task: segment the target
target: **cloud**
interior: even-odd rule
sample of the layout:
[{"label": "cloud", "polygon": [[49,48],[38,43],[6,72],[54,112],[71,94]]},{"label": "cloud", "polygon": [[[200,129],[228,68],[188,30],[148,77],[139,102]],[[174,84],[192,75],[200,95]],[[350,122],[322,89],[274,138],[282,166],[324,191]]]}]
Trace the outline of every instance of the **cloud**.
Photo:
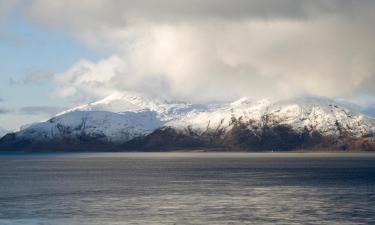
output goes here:
[{"label": "cloud", "polygon": [[4,114],[15,113],[25,115],[42,115],[53,116],[67,109],[65,107],[61,107],[43,106],[28,106],[26,107],[16,108],[10,109],[4,108],[0,108],[0,114]]},{"label": "cloud", "polygon": [[0,25],[3,25],[1,24],[5,18],[11,10],[12,9],[17,5],[19,1],[17,0],[8,0],[4,1],[0,1]]},{"label": "cloud", "polygon": [[42,115],[53,116],[65,110],[65,108],[61,107],[42,106],[30,106],[26,107],[23,107],[19,109],[18,108],[18,113],[26,115]]},{"label": "cloud", "polygon": [[350,96],[363,92],[368,93],[373,89],[373,85],[367,85],[375,78],[375,47],[373,43],[375,35],[375,2],[368,0],[315,0],[237,0],[233,1],[215,0],[200,1],[196,0],[122,1],[99,0],[89,1],[33,1],[28,11],[30,18],[45,24],[63,29],[73,34],[89,46],[113,50],[113,56],[95,62],[82,59],[65,72],[56,76],[55,81],[58,87],[56,94],[67,98],[102,97],[114,91],[129,90],[145,92],[151,95],[161,95],[198,101],[227,100],[246,95],[254,98],[267,97],[286,97],[302,95],[341,96]]},{"label": "cloud", "polygon": [[8,84],[11,86],[26,84],[41,84],[46,81],[53,81],[54,79],[55,74],[53,71],[46,69],[35,69],[37,70],[26,71],[24,77],[19,79],[11,77],[8,78]]},{"label": "cloud", "polygon": [[[10,110],[9,109],[1,108],[0,106],[0,114],[6,114],[10,112]],[[4,99],[0,97],[0,103],[6,101]]]},{"label": "cloud", "polygon": [[3,108],[0,108],[0,114],[6,114],[10,112],[11,111]]},{"label": "cloud", "polygon": [[12,108],[14,109],[4,108],[0,108],[0,114],[6,114],[13,113],[25,115],[40,115],[53,116],[67,109],[68,108],[63,107],[43,106],[26,106],[28,107]]},{"label": "cloud", "polygon": [[374,117],[375,119],[375,99],[373,95],[358,95],[360,96],[356,96],[347,98],[336,98],[335,100],[344,106],[348,108],[361,113],[367,116]]},{"label": "cloud", "polygon": [[26,73],[23,78],[17,78],[9,77],[8,80],[8,84],[11,86],[21,85],[36,84],[38,85],[43,83],[44,82],[49,81],[53,81],[55,73],[49,70],[45,69],[40,69],[36,70],[27,72]]},{"label": "cloud", "polygon": [[[130,0],[116,1],[118,0],[86,0],[78,2],[73,0],[56,0],[52,1],[36,0],[31,7],[30,14],[39,19],[50,24],[62,24],[66,27],[87,28],[94,26],[122,26],[145,20],[167,23],[176,22],[197,21],[209,19],[229,20],[248,19],[276,20],[281,19],[305,19],[317,17],[322,15],[342,13],[354,15],[361,11],[366,10],[371,11],[370,7],[373,6],[372,0],[292,0],[235,0],[231,1],[221,0],[182,0],[178,1],[170,0],[159,0],[150,2],[149,0],[139,0],[135,2]],[[65,18],[60,16],[65,14]]]},{"label": "cloud", "polygon": [[14,77],[10,77],[8,80],[8,84],[11,86],[13,86],[21,84],[21,82],[17,79],[12,78]]},{"label": "cloud", "polygon": [[26,75],[24,79],[24,83],[27,84],[31,83],[38,84],[42,83],[44,81],[52,80],[53,76],[54,76],[54,72],[51,71],[46,69],[40,69],[38,70],[32,71]]},{"label": "cloud", "polygon": [[57,74],[54,79],[58,87],[57,91],[54,93],[55,95],[68,98],[69,97],[74,96],[74,99],[78,99],[82,98],[87,95],[104,96],[111,94],[115,88],[115,83],[112,79],[124,71],[123,66],[123,60],[116,56],[113,56],[109,58],[102,60],[96,63],[91,62],[87,60],[82,60],[73,65],[69,70],[62,74]]}]

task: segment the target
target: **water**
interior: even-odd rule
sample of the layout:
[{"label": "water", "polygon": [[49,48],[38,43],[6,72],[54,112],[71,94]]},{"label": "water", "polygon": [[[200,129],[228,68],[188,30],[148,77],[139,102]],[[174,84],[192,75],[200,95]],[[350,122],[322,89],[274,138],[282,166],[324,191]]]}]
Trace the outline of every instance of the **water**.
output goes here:
[{"label": "water", "polygon": [[320,154],[292,153],[288,154],[198,153],[93,153],[87,154],[15,155],[0,155],[0,224],[59,224],[88,224],[93,225],[98,224],[257,224],[375,224],[375,155],[367,154]]}]

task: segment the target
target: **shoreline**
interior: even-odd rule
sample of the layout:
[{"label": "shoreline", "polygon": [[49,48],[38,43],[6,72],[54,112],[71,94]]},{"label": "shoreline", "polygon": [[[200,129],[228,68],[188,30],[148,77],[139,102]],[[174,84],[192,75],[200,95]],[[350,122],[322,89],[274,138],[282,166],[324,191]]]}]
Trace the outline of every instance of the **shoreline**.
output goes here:
[{"label": "shoreline", "polygon": [[168,157],[175,158],[191,157],[196,158],[203,157],[232,158],[243,157],[266,158],[271,157],[278,158],[300,158],[309,157],[313,158],[346,157],[375,157],[375,152],[361,151],[292,151],[274,152],[270,151],[260,152],[236,151],[197,151],[180,150],[176,151],[170,151],[166,152],[160,151],[147,152],[143,151],[121,152],[117,151],[79,151],[75,152],[71,151],[60,152],[54,151],[44,151],[22,152],[19,151],[15,152],[0,152],[0,157],[13,156],[31,156],[29,157],[38,156],[72,156],[95,157],[99,156],[106,157],[124,156],[129,157]]}]

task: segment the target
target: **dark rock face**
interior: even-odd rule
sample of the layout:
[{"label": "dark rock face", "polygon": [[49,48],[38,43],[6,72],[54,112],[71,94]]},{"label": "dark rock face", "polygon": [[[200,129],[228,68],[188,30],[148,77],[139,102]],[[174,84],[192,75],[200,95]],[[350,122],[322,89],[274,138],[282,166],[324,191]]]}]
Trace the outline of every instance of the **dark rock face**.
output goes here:
[{"label": "dark rock face", "polygon": [[160,129],[147,136],[130,141],[124,145],[124,149],[132,149],[132,148],[149,151],[156,150],[190,149],[213,149],[236,150],[259,151],[269,151],[273,150],[278,151],[283,151],[299,149],[306,145],[306,137],[300,134],[294,132],[287,127],[281,126],[279,127],[271,128],[267,129],[265,133],[261,135],[255,134],[248,130],[241,127],[234,128],[224,135],[222,135],[215,133],[207,133],[201,134],[193,132],[187,133],[183,131],[177,131],[172,128],[166,128]]},{"label": "dark rock face", "polygon": [[[207,148],[224,147],[220,143],[216,143],[212,141],[212,137],[209,135],[202,135],[195,132],[186,133],[174,129],[169,127],[165,127],[157,130],[149,135],[131,140],[123,145],[123,149],[136,149],[146,151],[165,151],[179,149],[192,149]],[[214,141],[219,141],[218,139]]]},{"label": "dark rock face", "polygon": [[44,152],[79,152],[102,151],[115,151],[119,149],[117,145],[111,144],[113,143],[99,141],[95,139],[90,139],[84,136],[77,139],[50,140],[48,141],[35,141],[16,137],[16,134],[10,133],[3,137],[0,141],[0,151],[4,151],[8,152],[12,151],[35,152],[33,151]]},{"label": "dark rock face", "polygon": [[259,131],[249,130],[245,124],[238,124],[227,132],[218,131],[201,133],[192,131],[188,128],[182,131],[167,127],[157,130],[149,135],[131,140],[123,145],[121,149],[132,149],[144,151],[165,151],[183,149],[227,150],[228,151],[235,150],[259,152],[264,151],[288,151],[305,149],[310,150],[316,149],[321,150],[348,150],[375,151],[375,137],[364,137],[360,138],[324,136],[315,131],[296,132],[291,127],[284,125],[277,125],[273,127],[261,127]]}]

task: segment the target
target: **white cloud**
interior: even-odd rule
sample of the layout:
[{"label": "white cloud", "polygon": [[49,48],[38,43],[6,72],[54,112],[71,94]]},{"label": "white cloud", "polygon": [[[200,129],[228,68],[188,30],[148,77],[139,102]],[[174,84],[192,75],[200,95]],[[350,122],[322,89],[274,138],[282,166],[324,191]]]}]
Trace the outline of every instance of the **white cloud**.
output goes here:
[{"label": "white cloud", "polygon": [[223,1],[219,0],[195,1],[174,1],[170,0],[148,1],[56,1],[34,1],[29,12],[32,18],[52,26],[58,26],[72,33],[91,46],[111,49],[115,55],[97,62],[82,60],[56,78],[59,87],[56,92],[61,96],[75,98],[87,96],[101,97],[115,91],[130,90],[145,92],[154,95],[163,95],[200,101],[232,99],[244,95],[255,97],[286,97],[299,95],[346,96],[355,94],[361,89],[369,89],[365,84],[374,80],[375,70],[373,63],[375,56],[375,48],[373,41],[375,34],[375,26],[374,2],[363,0],[352,1],[348,0],[337,1],[273,0],[266,1],[252,0]]},{"label": "white cloud", "polygon": [[69,70],[62,74],[58,74],[55,76],[55,80],[58,85],[58,89],[54,94],[63,97],[74,97],[77,95],[82,97],[82,95],[91,95],[103,97],[109,94],[113,91],[115,84],[112,80],[116,76],[124,71],[123,66],[123,61],[116,56],[109,57],[111,58],[101,60],[96,63],[91,62],[87,60],[82,60],[73,65]]}]

